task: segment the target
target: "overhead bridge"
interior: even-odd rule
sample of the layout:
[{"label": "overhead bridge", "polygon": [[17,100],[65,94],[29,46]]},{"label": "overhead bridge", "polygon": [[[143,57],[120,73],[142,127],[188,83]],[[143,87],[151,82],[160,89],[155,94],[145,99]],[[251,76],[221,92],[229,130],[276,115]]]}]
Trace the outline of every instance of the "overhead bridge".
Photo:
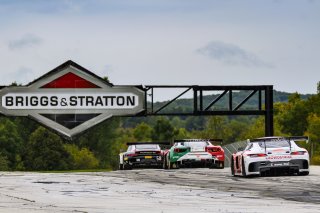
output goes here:
[{"label": "overhead bridge", "polygon": [[[139,114],[145,116],[154,116],[158,115],[171,116],[193,116],[216,115],[223,115],[227,116],[236,115],[261,115],[265,116],[265,136],[273,136],[273,85],[250,85],[218,86],[181,85],[177,86],[169,85],[148,85],[142,88],[145,92],[145,102],[146,110]],[[193,93],[193,97],[191,97],[193,110],[186,112],[173,112],[172,110],[168,110],[172,104],[185,95],[185,93]],[[159,106],[159,102],[154,101],[159,99],[154,91],[164,90],[166,89],[182,89],[183,91],[175,97]],[[253,108],[243,107],[254,95],[257,99],[258,103],[256,107]],[[247,94],[239,103],[239,97],[237,104],[234,97],[241,92],[245,92]],[[216,95],[207,96],[203,94],[209,92]],[[208,97],[213,99],[208,101]],[[221,102],[222,99],[227,101]],[[217,107],[218,101],[220,105]],[[221,103],[225,105],[221,107]]]}]

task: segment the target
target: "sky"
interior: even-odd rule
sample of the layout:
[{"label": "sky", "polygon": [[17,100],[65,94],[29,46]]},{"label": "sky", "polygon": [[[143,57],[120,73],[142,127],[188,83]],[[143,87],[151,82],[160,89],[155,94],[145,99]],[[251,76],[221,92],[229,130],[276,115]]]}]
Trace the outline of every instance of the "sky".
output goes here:
[{"label": "sky", "polygon": [[306,93],[317,93],[317,84],[320,80],[320,0],[153,0],[57,0],[53,1],[33,0],[0,0],[0,60],[1,72],[0,85],[7,85],[13,82],[26,84],[39,77],[68,60],[72,60],[100,76],[107,76],[114,85],[273,85],[279,91]]}]

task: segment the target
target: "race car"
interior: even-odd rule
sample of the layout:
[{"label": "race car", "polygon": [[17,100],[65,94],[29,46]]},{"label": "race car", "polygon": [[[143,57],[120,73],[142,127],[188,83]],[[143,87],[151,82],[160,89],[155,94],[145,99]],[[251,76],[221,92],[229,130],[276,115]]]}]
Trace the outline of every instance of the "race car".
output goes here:
[{"label": "race car", "polygon": [[170,169],[184,167],[199,167],[220,168],[224,168],[224,152],[223,148],[219,145],[213,145],[212,142],[222,142],[222,139],[186,139],[182,140],[175,140],[173,145],[170,150],[166,151],[164,154],[164,160],[163,169]]},{"label": "race car", "polygon": [[231,156],[231,172],[233,176],[244,176],[244,177],[252,175],[260,176],[284,174],[288,174],[309,175],[309,155],[307,150],[298,146],[295,142],[300,141],[304,141],[308,142],[308,137],[302,136],[297,136],[295,137],[266,137],[250,140],[248,140],[248,144],[244,150],[240,150]]},{"label": "race car", "polygon": [[162,168],[163,162],[163,151],[160,146],[160,144],[163,145],[168,145],[171,143],[167,142],[136,142],[132,143],[127,143],[128,148],[126,152],[123,152],[119,154],[119,169],[122,170],[127,170],[131,169],[135,167],[141,167],[158,168]]}]

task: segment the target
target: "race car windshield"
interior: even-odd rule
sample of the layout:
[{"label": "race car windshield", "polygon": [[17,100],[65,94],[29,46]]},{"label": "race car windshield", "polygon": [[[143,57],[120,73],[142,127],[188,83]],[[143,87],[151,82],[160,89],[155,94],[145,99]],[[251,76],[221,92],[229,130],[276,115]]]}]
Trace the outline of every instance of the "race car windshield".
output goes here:
[{"label": "race car windshield", "polygon": [[263,148],[283,148],[288,147],[288,149],[290,145],[288,141],[286,140],[279,140],[275,141],[270,141],[262,142],[264,141],[258,142],[260,147]]},{"label": "race car windshield", "polygon": [[207,143],[209,142],[202,141],[204,142],[185,142],[181,143],[181,145],[189,147],[204,147],[210,144]]},{"label": "race car windshield", "polygon": [[139,144],[141,145],[136,145],[136,149],[141,150],[150,150],[159,149],[159,145],[153,144]]}]

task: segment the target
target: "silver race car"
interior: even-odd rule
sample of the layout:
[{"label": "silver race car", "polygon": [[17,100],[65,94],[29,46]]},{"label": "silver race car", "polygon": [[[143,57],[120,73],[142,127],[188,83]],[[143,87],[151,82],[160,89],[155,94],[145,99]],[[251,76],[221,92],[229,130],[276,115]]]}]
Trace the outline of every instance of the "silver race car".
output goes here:
[{"label": "silver race car", "polygon": [[307,150],[298,146],[295,141],[308,141],[308,137],[300,136],[296,137],[267,137],[250,140],[248,140],[248,144],[244,150],[240,150],[236,153],[231,156],[231,171],[232,175],[243,176],[257,175],[259,176],[283,174],[288,174],[309,175],[309,155]]}]

